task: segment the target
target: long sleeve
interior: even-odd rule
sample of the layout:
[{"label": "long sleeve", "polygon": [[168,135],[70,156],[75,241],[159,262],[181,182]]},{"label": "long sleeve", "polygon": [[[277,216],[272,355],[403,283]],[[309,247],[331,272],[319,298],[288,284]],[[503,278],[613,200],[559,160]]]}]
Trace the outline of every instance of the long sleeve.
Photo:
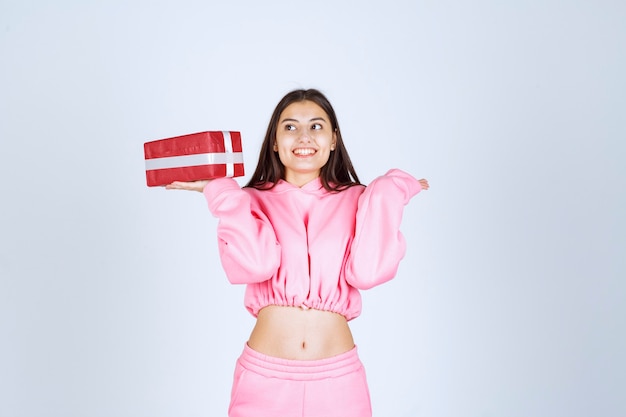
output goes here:
[{"label": "long sleeve", "polygon": [[403,236],[399,229],[405,205],[421,190],[421,185],[415,178],[400,170],[395,169],[389,171],[383,176],[376,178],[365,190],[359,198],[356,216],[355,233],[345,268],[346,279],[348,283],[359,289],[367,289],[391,280],[396,274],[400,260],[404,257],[406,244]]},{"label": "long sleeve", "polygon": [[260,282],[270,279],[276,272],[280,263],[281,251],[272,226],[267,218],[258,210],[253,210],[251,196],[243,190],[239,186],[232,178],[221,178],[210,181],[203,191],[211,213],[219,219],[217,231],[219,251],[222,264],[229,281],[234,284],[248,284]]}]

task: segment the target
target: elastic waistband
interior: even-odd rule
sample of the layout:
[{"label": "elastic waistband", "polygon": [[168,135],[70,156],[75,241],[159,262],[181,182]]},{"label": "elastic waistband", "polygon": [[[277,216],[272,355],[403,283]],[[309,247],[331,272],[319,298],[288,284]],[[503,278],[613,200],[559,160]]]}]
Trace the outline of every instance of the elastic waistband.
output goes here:
[{"label": "elastic waistband", "polygon": [[267,377],[275,377],[283,379],[302,380],[314,380],[332,377],[338,377],[358,370],[363,366],[359,358],[356,346],[349,351],[332,357],[318,360],[295,360],[279,358],[266,355],[255,351],[246,344],[243,352],[238,361],[244,368]]}]

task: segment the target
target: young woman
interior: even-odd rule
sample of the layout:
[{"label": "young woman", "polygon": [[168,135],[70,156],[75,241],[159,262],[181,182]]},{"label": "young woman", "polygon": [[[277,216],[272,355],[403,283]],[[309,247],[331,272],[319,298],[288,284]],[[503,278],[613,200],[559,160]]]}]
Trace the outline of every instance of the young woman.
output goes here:
[{"label": "young woman", "polygon": [[343,142],[335,113],[327,98],[316,89],[290,91],[278,104],[271,118],[254,174],[243,190],[231,177],[187,183],[175,182],[166,188],[202,191],[213,215],[219,218],[218,235],[220,257],[228,279],[234,284],[246,284],[245,307],[258,319],[236,367],[229,411],[229,417],[371,417],[371,406],[365,374],[348,323],[361,313],[360,290],[368,289],[392,279],[405,252],[405,242],[399,228],[404,207],[415,194],[429,187],[427,180],[418,180],[399,170],[391,170],[366,187],[360,184]]}]

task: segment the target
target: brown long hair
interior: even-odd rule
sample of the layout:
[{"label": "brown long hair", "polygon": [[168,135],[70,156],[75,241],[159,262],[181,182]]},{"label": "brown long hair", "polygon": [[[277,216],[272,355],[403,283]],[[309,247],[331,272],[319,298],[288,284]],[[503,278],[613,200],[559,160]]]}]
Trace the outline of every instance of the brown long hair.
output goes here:
[{"label": "brown long hair", "polygon": [[329,161],[320,170],[320,179],[324,188],[329,191],[340,191],[351,186],[361,184],[355,171],[343,141],[335,112],[328,99],[318,89],[299,89],[287,93],[280,101],[272,114],[264,140],[262,144],[256,169],[249,182],[244,186],[264,190],[273,188],[280,179],[284,179],[285,169],[277,154],[273,149],[280,115],[289,105],[295,102],[308,101],[314,102],[322,108],[329,117],[331,126],[336,135],[336,143],[335,150],[330,153]]}]

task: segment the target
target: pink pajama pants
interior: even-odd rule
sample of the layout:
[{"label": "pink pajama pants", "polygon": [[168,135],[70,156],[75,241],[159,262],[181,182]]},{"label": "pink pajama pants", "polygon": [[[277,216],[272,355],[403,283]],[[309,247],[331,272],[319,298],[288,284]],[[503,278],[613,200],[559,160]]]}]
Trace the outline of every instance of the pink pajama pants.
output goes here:
[{"label": "pink pajama pants", "polygon": [[347,352],[330,358],[319,360],[290,360],[272,357],[257,352],[246,346],[236,365],[228,417],[371,417],[371,403],[364,368],[358,356],[356,347]]}]

